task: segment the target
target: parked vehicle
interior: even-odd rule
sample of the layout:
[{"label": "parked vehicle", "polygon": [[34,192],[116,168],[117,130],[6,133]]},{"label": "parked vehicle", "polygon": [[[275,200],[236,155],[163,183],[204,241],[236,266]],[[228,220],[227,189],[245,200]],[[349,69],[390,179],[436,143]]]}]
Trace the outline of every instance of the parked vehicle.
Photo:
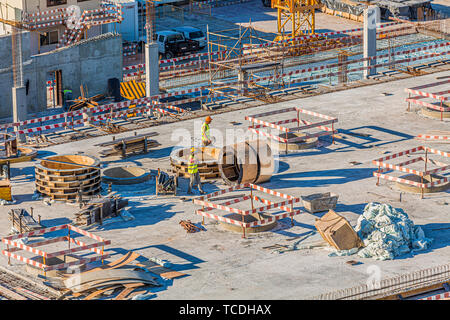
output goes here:
[{"label": "parked vehicle", "polygon": [[199,42],[200,49],[201,49],[205,48],[207,44],[207,40],[206,36],[200,29],[189,26],[181,26],[183,27],[178,27],[173,29],[174,31],[182,33],[186,39],[194,40]]},{"label": "parked vehicle", "polygon": [[198,41],[186,39],[182,33],[174,31],[160,31],[155,33],[155,39],[158,45],[159,54],[161,58],[166,59],[170,59],[174,57],[180,56],[193,53],[200,49]]}]

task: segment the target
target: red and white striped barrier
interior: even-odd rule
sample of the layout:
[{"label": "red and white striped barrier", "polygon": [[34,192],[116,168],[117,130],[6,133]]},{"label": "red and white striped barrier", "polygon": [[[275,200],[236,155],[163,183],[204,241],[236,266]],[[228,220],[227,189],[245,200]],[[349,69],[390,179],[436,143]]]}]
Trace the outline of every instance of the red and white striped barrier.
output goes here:
[{"label": "red and white striped barrier", "polygon": [[[444,163],[428,160],[428,154],[430,153],[450,158],[450,152],[446,152],[422,146],[413,148],[371,161],[374,165],[378,166],[378,171],[373,172],[373,175],[378,178],[377,185],[379,185],[379,178],[383,179],[411,185],[421,188],[421,193],[423,198],[423,188],[429,188],[450,181],[450,178],[443,177],[428,183],[423,183],[423,177],[439,172],[450,170],[450,165]],[[413,174],[418,176],[421,178],[421,182],[417,182],[410,180],[392,176],[385,174],[385,173],[393,170]],[[425,152],[425,157],[419,157],[397,164],[386,163],[385,161],[393,159],[418,152],[419,151]],[[418,161],[422,161],[425,163],[425,167],[424,171],[417,170],[405,167],[406,165],[418,162]],[[427,164],[429,162],[439,166],[438,168],[427,170]]]},{"label": "red and white striped barrier", "polygon": [[[359,28],[355,29],[351,29],[339,31],[328,32],[324,33],[320,33],[309,35],[296,37],[291,39],[286,39],[278,41],[270,42],[262,44],[256,44],[251,47],[253,48],[258,48],[276,46],[280,44],[285,43],[296,41],[306,40],[323,37],[327,37],[337,35],[342,35],[350,33],[361,32],[365,29],[363,28]],[[399,24],[399,22],[389,22],[391,23],[386,23],[381,25],[376,28],[378,29],[385,28],[391,26]]]},{"label": "red and white striped barrier", "polygon": [[450,292],[445,292],[443,293],[437,294],[427,297],[425,297],[418,300],[449,300],[450,298]]},{"label": "red and white striped barrier", "polygon": [[225,50],[221,51],[215,51],[210,53],[208,52],[192,54],[190,55],[179,57],[169,59],[161,60],[158,62],[161,64],[176,62],[178,62],[184,60],[200,57],[210,56],[222,54],[228,52]]},{"label": "red and white striped barrier", "polygon": [[[293,210],[293,204],[299,202],[300,198],[295,197],[256,185],[248,183],[238,185],[193,199],[194,204],[203,206],[202,210],[196,210],[196,214],[209,218],[243,227],[243,237],[245,237],[245,229],[248,228],[263,225],[281,219],[288,217],[292,217],[298,214],[302,213],[302,210]],[[270,217],[252,222],[245,222],[211,213],[207,212],[215,209],[227,212],[240,214],[242,216],[265,211],[276,208],[286,211],[278,214],[275,214]],[[207,200],[223,194],[238,190],[243,190],[246,189],[250,189],[251,193],[250,195],[240,196],[221,204],[212,203],[211,200],[207,201]],[[244,201],[249,199],[256,200],[265,204],[265,206],[251,209],[249,210],[243,210],[231,207],[229,206],[236,203]],[[286,201],[275,202],[253,195],[253,191],[258,191],[284,199]]]},{"label": "red and white striped barrier", "polygon": [[[66,268],[70,266],[83,264],[104,259],[110,256],[108,254],[104,254],[104,246],[110,244],[111,242],[84,230],[80,229],[69,224],[68,224],[42,229],[35,231],[4,237],[2,238],[2,242],[7,245],[7,250],[2,250],[2,254],[6,256],[39,268],[45,271],[56,270]],[[85,250],[89,250],[100,255],[98,256],[77,260],[72,262],[53,265],[46,265],[46,259],[77,252]],[[54,239],[40,241],[29,244],[24,244],[13,240],[44,234],[64,229],[68,230],[68,236],[58,237]],[[53,243],[60,242],[63,241],[67,241],[79,245],[76,247],[49,253],[45,251],[37,249],[34,247],[46,245]],[[43,263],[39,263],[34,259],[27,258],[14,253],[19,250],[24,250],[40,256],[43,258]],[[96,243],[87,244],[76,239],[71,238],[70,231],[78,233],[97,241]],[[13,246],[13,248],[9,248],[9,246]],[[100,251],[99,247],[103,247]]]},{"label": "red and white striped barrier", "polygon": [[[418,89],[422,89],[446,85],[450,83],[450,80],[446,80],[438,82],[424,85],[412,88],[405,88],[405,92],[407,92],[409,97],[404,100],[408,103],[407,111],[410,111],[411,107],[411,103],[418,105],[431,109],[439,111],[441,116],[441,120],[443,120],[443,112],[450,112],[450,107],[444,105],[444,102],[449,100],[450,97],[444,96],[450,94],[450,90],[446,90],[432,93],[424,91]],[[420,99],[429,98],[433,99],[438,100],[438,105],[433,102],[432,103],[420,100]],[[418,96],[411,96],[412,93]]]},{"label": "red and white striped barrier", "polygon": [[[93,112],[98,112],[112,110],[119,108],[127,107],[134,104],[139,104],[148,103],[155,99],[162,98],[190,93],[193,93],[209,89],[209,85],[197,88],[185,90],[177,92],[169,93],[149,98],[143,98],[122,102],[115,104],[105,105],[90,109]],[[289,83],[295,83],[307,81],[329,76],[337,75],[340,73],[331,73],[293,80]],[[23,125],[30,123],[46,120],[47,117],[42,118],[27,120],[20,123],[12,123],[0,126],[0,128],[4,128]],[[57,128],[64,127],[64,125],[51,125],[38,128],[33,128],[30,132],[35,132]],[[66,116],[71,116],[80,115],[84,112],[82,110],[74,112],[51,116],[52,119],[62,118]],[[173,102],[171,104],[181,104],[196,101],[202,99],[202,97],[196,97]],[[350,69],[346,72],[351,72],[365,70],[364,66],[363,68]],[[368,67],[372,68],[389,65],[390,63],[382,64]],[[256,82],[272,77],[266,77],[255,80],[250,81],[252,82]],[[418,60],[427,58],[427,56],[422,56],[414,59],[413,60]],[[407,61],[410,61],[413,59],[406,59],[395,62],[400,63]],[[236,85],[242,83],[238,81],[235,83],[228,83],[228,85]],[[315,68],[305,69],[306,70],[318,70],[324,67],[318,67],[319,69]],[[215,97],[223,96],[227,94],[214,94]],[[277,137],[279,142],[285,142],[284,139]],[[450,52],[444,52],[440,54],[447,54]],[[18,133],[25,133],[28,131],[22,131]],[[236,94],[241,91],[235,90]],[[260,134],[265,135],[261,131]]]},{"label": "red and white striped barrier", "polygon": [[[176,62],[184,60],[191,59],[195,57],[208,56],[208,53],[200,53],[198,54],[194,54],[187,56],[181,57],[165,60],[161,60],[159,64],[163,64],[172,62]],[[325,47],[315,48],[308,48],[312,52],[326,50],[342,47],[348,45],[348,43],[343,44],[336,44]],[[124,71],[128,71],[130,70],[144,68],[146,64],[137,64],[139,65],[128,66],[123,68]],[[410,29],[413,27],[407,26],[392,30],[378,32],[378,34],[383,34],[395,31]],[[165,67],[161,67],[161,71],[187,66],[188,64],[182,65],[174,65]],[[345,40],[358,39],[362,38],[362,35],[354,35],[345,38]],[[292,46],[292,48],[297,47],[308,47],[311,45],[308,43],[303,43]],[[228,52],[225,50],[223,51],[216,51],[211,53],[210,55],[215,55],[222,54]],[[320,40],[314,43],[316,44],[329,41],[326,39],[324,40]],[[201,63],[204,61],[198,60],[191,63]],[[137,75],[134,73],[132,74],[127,74],[124,76],[130,76]],[[329,35],[329,33],[323,33],[322,35]],[[356,28],[352,30],[357,30]]]},{"label": "red and white striped barrier", "polygon": [[[210,55],[212,56],[222,54],[227,52],[225,51],[214,51],[216,52],[207,53],[209,52],[203,53],[199,53],[186,56],[169,59],[159,61],[159,64],[173,63],[185,60],[189,60],[194,58],[207,56]],[[123,67],[123,71],[127,71],[137,69],[145,68],[145,64],[137,64],[139,65],[134,65]],[[163,66],[161,70],[169,70],[166,68],[176,68],[184,66],[188,64],[183,64],[181,65]],[[204,63],[208,61],[206,60],[196,60],[189,63],[195,64]]]},{"label": "red and white striped barrier", "polygon": [[429,140],[446,141],[450,141],[450,134],[448,135],[434,135],[422,134],[418,134],[416,138],[420,139]]},{"label": "red and white striped barrier", "polygon": [[[158,95],[148,98],[141,98],[113,104],[103,105],[95,108],[91,108],[90,111],[95,113],[101,111],[127,107],[131,105],[148,103],[151,101],[169,97],[201,92],[205,90],[209,90],[211,89],[209,85],[199,87],[175,92]],[[359,62],[366,59],[357,59],[359,60],[348,61],[346,62],[292,71],[276,77],[272,76],[256,79],[252,79],[245,82],[249,84],[267,80],[272,80],[276,78],[288,76],[298,73],[317,71],[337,67],[346,64]],[[43,117],[35,119],[26,120],[19,123],[11,123],[0,125],[0,129],[4,129],[12,127],[22,126],[35,123],[69,117],[78,116],[82,114],[84,110],[79,110],[77,111],[64,113],[48,117]],[[296,83],[318,79],[339,74],[339,72],[333,73],[321,74],[309,77],[296,79],[289,81],[289,83]],[[441,47],[450,44],[450,42],[395,53],[396,54],[403,54],[417,52],[428,49]],[[400,63],[420,60],[429,57],[425,55],[414,58],[407,59],[396,61],[396,63]],[[241,81],[235,81],[237,82],[226,83],[223,85],[233,86],[245,83]],[[346,72],[352,72],[364,70],[366,68],[361,68],[350,69]],[[372,68],[389,65],[390,63],[382,64],[368,67]],[[195,100],[188,99],[183,101],[189,102],[198,100],[198,98],[192,98]],[[439,55],[445,55],[450,53],[450,52],[443,52]]]},{"label": "red and white striped barrier", "polygon": [[[334,134],[338,132],[334,128],[334,124],[339,120],[333,117],[296,107],[293,107],[274,111],[267,112],[245,117],[245,120],[252,122],[252,126],[248,128],[251,132],[257,134],[274,139],[275,140],[286,144],[286,153],[288,150],[288,143],[292,143],[309,139],[313,137],[318,137],[326,135],[332,135],[334,144]],[[318,128],[324,131],[314,133],[308,133],[304,132],[305,136],[290,138],[283,138],[278,135],[273,135],[258,129],[263,127],[269,127],[285,133],[286,135],[291,132],[297,132],[308,129],[314,128]],[[289,112],[297,111],[297,117],[295,118],[273,122],[264,121],[257,118]],[[300,114],[306,114],[317,118],[326,119],[323,121],[314,123],[300,118]],[[280,125],[283,124],[287,124],[289,123],[296,123],[299,125],[294,128],[288,128]],[[333,127],[327,127],[330,123]],[[300,125],[301,122],[303,126]]]}]

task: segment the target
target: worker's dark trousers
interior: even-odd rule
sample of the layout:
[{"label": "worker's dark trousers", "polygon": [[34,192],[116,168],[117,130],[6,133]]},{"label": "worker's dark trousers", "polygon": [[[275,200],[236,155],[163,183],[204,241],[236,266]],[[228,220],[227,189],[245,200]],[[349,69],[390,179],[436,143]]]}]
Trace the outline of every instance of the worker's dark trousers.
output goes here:
[{"label": "worker's dark trousers", "polygon": [[191,174],[190,177],[190,181],[188,193],[190,193],[192,192],[192,188],[196,185],[198,185],[199,192],[203,192],[201,185],[201,182],[199,173],[198,170],[195,174]]}]

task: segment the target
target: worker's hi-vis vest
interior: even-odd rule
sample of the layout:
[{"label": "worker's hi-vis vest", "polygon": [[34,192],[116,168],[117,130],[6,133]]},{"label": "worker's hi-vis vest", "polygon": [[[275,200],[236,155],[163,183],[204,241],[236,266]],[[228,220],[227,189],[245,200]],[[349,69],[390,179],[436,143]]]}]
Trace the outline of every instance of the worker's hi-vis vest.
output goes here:
[{"label": "worker's hi-vis vest", "polygon": [[194,158],[195,157],[191,155],[189,159],[188,168],[188,173],[190,174],[194,174],[198,172],[198,167],[196,162]]},{"label": "worker's hi-vis vest", "polygon": [[209,123],[208,125],[205,121],[202,126],[202,141],[205,141],[210,140],[210,130]]}]

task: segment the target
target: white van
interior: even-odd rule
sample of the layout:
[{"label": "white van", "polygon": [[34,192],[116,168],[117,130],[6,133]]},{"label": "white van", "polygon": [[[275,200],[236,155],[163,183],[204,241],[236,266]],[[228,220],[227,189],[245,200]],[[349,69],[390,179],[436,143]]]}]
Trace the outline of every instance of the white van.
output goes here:
[{"label": "white van", "polygon": [[205,48],[207,44],[207,40],[206,36],[200,29],[188,26],[181,26],[183,27],[179,27],[172,29],[175,31],[182,33],[185,37],[187,39],[198,41],[200,49],[201,49]]}]

